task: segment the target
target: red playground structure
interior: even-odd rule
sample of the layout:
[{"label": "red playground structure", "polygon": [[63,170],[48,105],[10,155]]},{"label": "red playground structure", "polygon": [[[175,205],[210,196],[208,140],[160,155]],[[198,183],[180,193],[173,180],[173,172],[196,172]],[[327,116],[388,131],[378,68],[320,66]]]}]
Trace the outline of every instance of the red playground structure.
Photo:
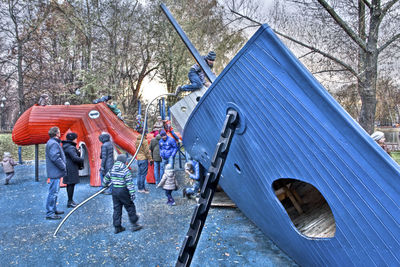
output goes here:
[{"label": "red playground structure", "polygon": [[[101,150],[101,143],[98,138],[101,133],[106,132],[110,135],[114,144],[119,152],[118,147],[133,155],[136,153],[135,143],[138,133],[127,126],[102,102],[97,104],[71,105],[58,105],[42,106],[34,105],[22,114],[15,124],[12,134],[12,138],[14,143],[21,146],[40,144],[45,144],[49,138],[48,131],[51,127],[56,126],[60,128],[61,134],[61,139],[65,141],[65,135],[69,132],[76,132],[78,135],[77,143],[84,142],[86,146],[90,169],[90,186],[100,186],[101,184],[99,172],[101,161],[99,157]],[[147,183],[154,183],[153,166],[149,166],[149,171],[147,177]],[[153,136],[149,133],[146,140],[150,142]]]}]

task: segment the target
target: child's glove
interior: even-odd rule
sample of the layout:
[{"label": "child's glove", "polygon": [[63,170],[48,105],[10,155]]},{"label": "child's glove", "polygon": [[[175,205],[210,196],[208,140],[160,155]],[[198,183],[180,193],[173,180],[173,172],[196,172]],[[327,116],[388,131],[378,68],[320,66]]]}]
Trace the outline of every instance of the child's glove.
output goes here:
[{"label": "child's glove", "polygon": [[133,193],[130,195],[132,202],[135,200],[135,193]]},{"label": "child's glove", "polygon": [[178,191],[179,190],[179,186],[176,186],[174,190],[174,191]]}]

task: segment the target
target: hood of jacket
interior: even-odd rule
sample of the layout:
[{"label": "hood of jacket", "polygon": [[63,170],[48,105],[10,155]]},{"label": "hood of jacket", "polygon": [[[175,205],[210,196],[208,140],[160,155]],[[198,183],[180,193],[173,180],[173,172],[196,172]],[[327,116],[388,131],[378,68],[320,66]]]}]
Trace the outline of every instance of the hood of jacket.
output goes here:
[{"label": "hood of jacket", "polygon": [[63,142],[62,140],[63,147],[64,149],[70,146],[72,146],[76,147],[76,143],[70,140],[64,140]]},{"label": "hood of jacket", "polygon": [[110,141],[110,135],[106,133],[104,133],[100,135],[99,138],[100,142],[104,143],[108,141]]},{"label": "hood of jacket", "polygon": [[156,137],[156,139],[158,142],[161,138],[162,137],[158,134]]},{"label": "hood of jacket", "polygon": [[125,164],[120,161],[116,161],[114,164],[113,169],[113,171],[122,171],[126,166]]}]

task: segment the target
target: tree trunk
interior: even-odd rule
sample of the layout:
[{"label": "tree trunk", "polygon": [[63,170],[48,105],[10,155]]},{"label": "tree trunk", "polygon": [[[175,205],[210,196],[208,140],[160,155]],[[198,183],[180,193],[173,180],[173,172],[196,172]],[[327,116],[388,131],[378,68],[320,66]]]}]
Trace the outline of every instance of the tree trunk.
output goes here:
[{"label": "tree trunk", "polygon": [[22,67],[23,61],[23,46],[22,42],[18,42],[18,56],[17,60],[18,78],[18,90],[19,110],[19,115],[21,115],[25,110],[25,103],[24,90],[24,86],[23,65]]},{"label": "tree trunk", "polygon": [[361,110],[359,118],[359,124],[371,135],[374,131],[374,124],[376,108],[376,93],[377,71],[377,54],[367,53],[365,60],[365,70],[363,74],[359,78],[358,86],[361,99],[362,103]]}]

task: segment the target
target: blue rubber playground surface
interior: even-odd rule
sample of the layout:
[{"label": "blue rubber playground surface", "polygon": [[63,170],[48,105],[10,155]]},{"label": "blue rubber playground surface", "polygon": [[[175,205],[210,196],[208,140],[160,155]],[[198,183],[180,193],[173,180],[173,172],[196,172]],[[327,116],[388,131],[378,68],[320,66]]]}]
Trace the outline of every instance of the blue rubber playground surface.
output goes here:
[{"label": "blue rubber playground surface", "polygon": [[[150,194],[137,194],[135,203],[140,217],[139,223],[145,227],[139,232],[128,231],[129,223],[126,211],[123,212],[122,224],[127,227],[127,231],[117,234],[113,234],[112,219],[112,200],[110,195],[100,195],[80,208],[68,218],[56,237],[53,234],[60,221],[50,221],[45,219],[45,203],[48,189],[45,179],[45,166],[42,161],[39,170],[39,182],[34,182],[34,166],[27,164],[16,166],[16,174],[9,185],[4,185],[5,175],[0,166],[0,230],[1,234],[0,245],[0,266],[100,266],[174,266],[191,218],[195,204],[194,200],[183,199],[180,191],[172,193],[178,206],[170,207],[165,204],[166,198],[162,189],[149,185]],[[211,208],[196,251],[191,266],[298,266],[277,247],[250,221],[237,208]],[[76,186],[74,198],[76,202],[82,201],[99,190],[99,188],[89,186],[89,178],[82,178],[81,183]],[[65,188],[61,188],[58,200],[58,209],[66,212],[63,218],[70,209],[66,208],[67,197]],[[182,189],[185,184],[184,171],[176,171]]]}]

